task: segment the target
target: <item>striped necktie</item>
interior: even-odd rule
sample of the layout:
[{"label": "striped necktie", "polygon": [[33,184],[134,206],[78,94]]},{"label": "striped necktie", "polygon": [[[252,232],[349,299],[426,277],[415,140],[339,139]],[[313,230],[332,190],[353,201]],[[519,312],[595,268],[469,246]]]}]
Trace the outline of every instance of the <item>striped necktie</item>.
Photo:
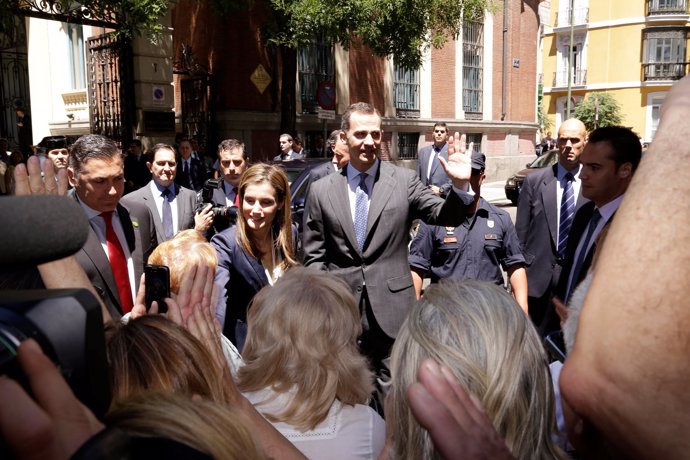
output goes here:
[{"label": "striped necktie", "polygon": [[564,256],[567,245],[568,238],[575,212],[575,201],[572,183],[574,176],[569,172],[564,176],[563,183],[563,189],[560,210],[560,219],[558,237],[558,254],[561,258]]}]

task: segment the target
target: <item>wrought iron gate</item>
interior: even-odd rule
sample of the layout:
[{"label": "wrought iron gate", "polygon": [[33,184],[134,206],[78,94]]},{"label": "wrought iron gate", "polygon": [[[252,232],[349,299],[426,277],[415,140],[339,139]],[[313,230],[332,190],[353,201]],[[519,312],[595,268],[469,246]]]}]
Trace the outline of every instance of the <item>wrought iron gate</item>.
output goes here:
[{"label": "wrought iron gate", "polygon": [[[7,29],[4,33],[0,33],[0,136],[8,139],[11,148],[19,147],[19,132],[16,120],[15,108],[23,107],[30,116],[30,95],[29,86],[28,63],[26,48],[26,34],[24,21],[16,17],[12,27]],[[25,128],[31,130],[30,122]]]},{"label": "wrought iron gate", "polygon": [[90,106],[90,129],[92,133],[99,134],[114,139],[123,146],[133,138],[135,114],[133,80],[132,51],[129,42],[112,34],[107,34],[87,39],[87,67],[88,87]]},{"label": "wrought iron gate", "polygon": [[187,77],[181,78],[181,97],[182,127],[185,134],[196,139],[204,152],[209,153],[215,153],[215,146],[218,140],[210,130],[211,122],[211,77],[208,75],[196,75]]}]

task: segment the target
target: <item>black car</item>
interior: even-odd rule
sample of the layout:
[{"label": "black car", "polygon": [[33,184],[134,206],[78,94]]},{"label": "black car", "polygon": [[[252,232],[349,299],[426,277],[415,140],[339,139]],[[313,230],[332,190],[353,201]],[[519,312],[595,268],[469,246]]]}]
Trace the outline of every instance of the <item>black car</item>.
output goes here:
[{"label": "black car", "polygon": [[297,226],[301,235],[302,229],[302,218],[309,179],[310,172],[316,167],[326,162],[330,162],[330,158],[316,158],[312,159],[304,160],[279,161],[273,163],[284,168],[288,177],[290,183],[292,220]]},{"label": "black car", "polygon": [[505,186],[505,196],[515,205],[517,205],[520,191],[526,176],[540,169],[554,165],[558,159],[558,150],[554,149],[547,152],[530,163],[526,163],[526,169],[521,170],[507,179]]}]

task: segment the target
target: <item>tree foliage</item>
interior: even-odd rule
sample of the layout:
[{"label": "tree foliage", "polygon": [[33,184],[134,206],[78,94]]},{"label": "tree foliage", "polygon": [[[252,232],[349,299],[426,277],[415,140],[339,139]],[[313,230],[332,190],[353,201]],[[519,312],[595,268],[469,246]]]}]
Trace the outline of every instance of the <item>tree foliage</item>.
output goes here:
[{"label": "tree foliage", "polygon": [[609,93],[603,92],[595,92],[590,94],[575,107],[574,117],[582,121],[589,132],[599,127],[614,126],[621,125],[622,121],[622,115],[620,107],[614,96]]},{"label": "tree foliage", "polygon": [[[409,68],[418,68],[422,62],[423,54],[432,47],[439,48],[450,39],[457,37],[464,20],[482,18],[486,8],[493,9],[492,0],[281,0],[266,0],[273,14],[273,20],[264,26],[263,32],[269,43],[295,49],[309,44],[316,38],[325,36],[347,48],[357,39],[370,48],[374,54],[384,57],[392,55],[401,66]],[[219,11],[234,11],[238,6],[251,4],[251,0],[214,0]]]}]

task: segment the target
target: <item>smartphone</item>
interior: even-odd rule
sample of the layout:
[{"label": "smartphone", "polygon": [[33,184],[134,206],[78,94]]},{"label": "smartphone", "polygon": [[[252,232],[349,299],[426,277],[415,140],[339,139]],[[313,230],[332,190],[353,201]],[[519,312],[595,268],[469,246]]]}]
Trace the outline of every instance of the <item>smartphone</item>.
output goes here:
[{"label": "smartphone", "polygon": [[167,297],[171,297],[170,290],[170,276],[168,266],[147,264],[145,267],[145,299],[147,311],[150,310],[153,301],[156,301],[158,306],[158,313],[163,313],[167,312],[167,304],[163,301]]},{"label": "smartphone", "polygon": [[549,355],[552,359],[557,361],[564,362],[566,358],[566,350],[562,331],[558,330],[547,335],[544,341],[546,346],[546,349]]}]

